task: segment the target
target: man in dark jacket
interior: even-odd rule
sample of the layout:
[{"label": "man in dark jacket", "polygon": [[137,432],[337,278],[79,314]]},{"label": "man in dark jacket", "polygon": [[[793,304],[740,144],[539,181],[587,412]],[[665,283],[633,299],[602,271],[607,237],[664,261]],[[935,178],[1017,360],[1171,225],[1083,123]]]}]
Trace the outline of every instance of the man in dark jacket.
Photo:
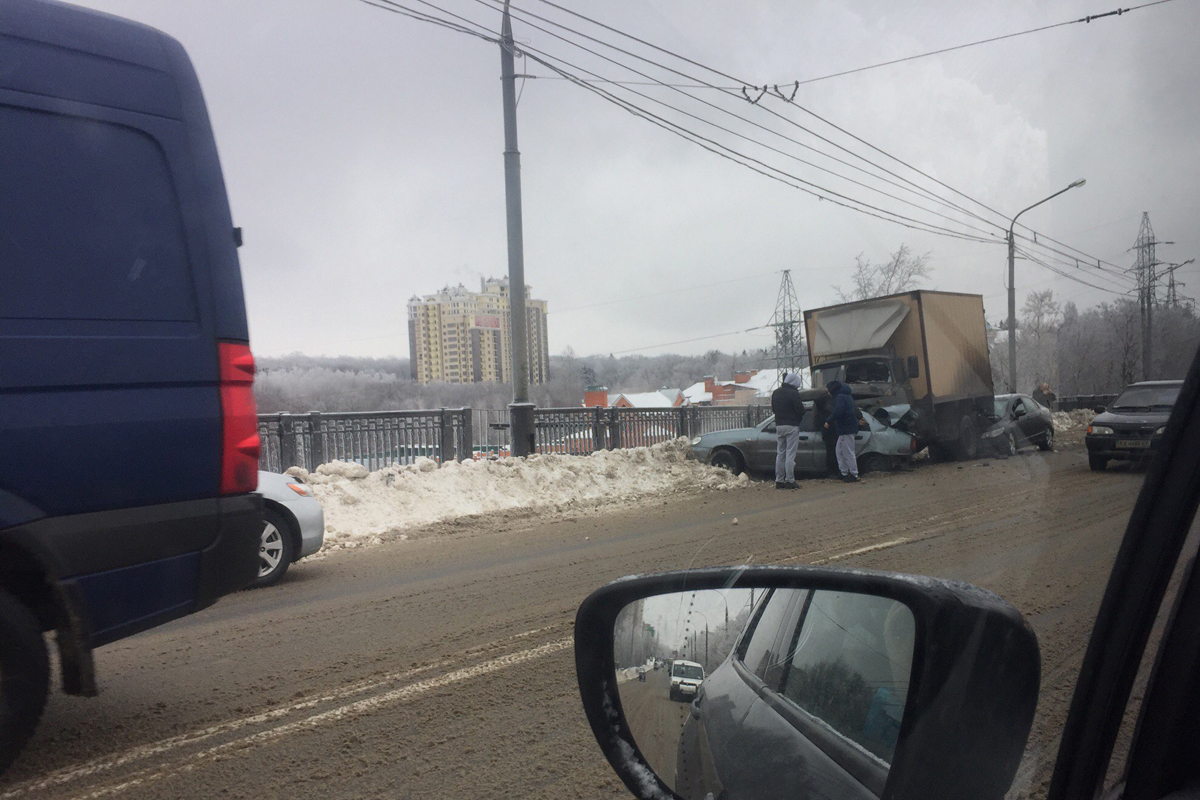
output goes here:
[{"label": "man in dark jacket", "polygon": [[826,425],[833,408],[834,397],[828,390],[814,401],[814,427],[821,434],[825,449],[825,457],[826,477],[831,478],[838,476],[839,472],[835,450],[837,435],[832,428]]},{"label": "man in dark jacket", "polygon": [[834,398],[833,409],[826,423],[837,435],[835,449],[839,471],[844,481],[855,482],[859,480],[855,449],[855,436],[859,429],[859,419],[850,387],[842,382],[834,380],[828,384],[828,389]]},{"label": "man in dark jacket", "polygon": [[777,438],[776,481],[776,489],[797,489],[794,472],[799,438],[799,428],[804,412],[804,407],[799,395],[801,380],[798,374],[792,373],[784,376],[782,385],[772,393],[771,406],[774,413]]}]

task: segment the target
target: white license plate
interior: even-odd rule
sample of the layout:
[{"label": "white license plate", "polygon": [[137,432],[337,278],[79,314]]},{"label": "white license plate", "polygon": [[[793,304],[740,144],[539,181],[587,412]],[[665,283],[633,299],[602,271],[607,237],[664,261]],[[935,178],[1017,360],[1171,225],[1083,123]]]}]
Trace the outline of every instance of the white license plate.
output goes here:
[{"label": "white license plate", "polygon": [[1151,443],[1147,440],[1118,440],[1115,446],[1119,449],[1148,449]]}]

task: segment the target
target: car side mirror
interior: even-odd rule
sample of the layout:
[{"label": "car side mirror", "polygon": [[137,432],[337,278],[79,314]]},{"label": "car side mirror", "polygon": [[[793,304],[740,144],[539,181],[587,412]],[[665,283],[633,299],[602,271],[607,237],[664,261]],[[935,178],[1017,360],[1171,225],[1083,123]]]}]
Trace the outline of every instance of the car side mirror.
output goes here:
[{"label": "car side mirror", "polygon": [[910,379],[914,379],[920,377],[920,371],[919,360],[917,356],[908,356],[907,361],[907,371]]},{"label": "car side mirror", "polygon": [[1023,407],[1017,407],[1014,411],[1014,417],[1017,418],[1023,417],[1027,415],[1027,410]]},{"label": "car side mirror", "polygon": [[[743,567],[672,572],[618,580],[594,592],[580,605],[575,624],[576,668],[584,709],[600,747],[629,790],[638,798],[774,797],[795,795],[799,787],[814,787],[812,796],[873,796],[899,800],[959,800],[964,797],[1001,800],[1015,777],[1032,723],[1040,679],[1040,657],[1035,635],[1018,612],[998,595],[958,582],[862,570],[808,567]],[[662,661],[670,666],[657,674],[641,668]]]}]

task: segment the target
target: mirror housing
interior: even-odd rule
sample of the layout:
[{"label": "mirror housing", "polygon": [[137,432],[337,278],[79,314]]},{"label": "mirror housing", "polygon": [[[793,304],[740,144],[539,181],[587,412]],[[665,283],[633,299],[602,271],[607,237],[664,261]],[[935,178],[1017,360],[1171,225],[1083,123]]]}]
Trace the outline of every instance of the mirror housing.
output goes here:
[{"label": "mirror housing", "polygon": [[914,379],[920,377],[920,371],[919,360],[917,356],[914,355],[907,358],[907,370],[909,379]]},{"label": "mirror housing", "polygon": [[633,794],[646,800],[677,797],[641,754],[623,711],[617,685],[613,630],[620,612],[629,604],[654,595],[712,589],[808,589],[876,595],[901,602],[912,611],[915,624],[912,679],[893,760],[880,797],[889,800],[1001,800],[1015,777],[1033,720],[1040,679],[1040,657],[1035,634],[1017,611],[996,594],[961,582],[864,570],[811,567],[728,567],[622,578],[593,592],[579,608],[575,628],[576,669],[582,701],[592,730],[607,759]]}]

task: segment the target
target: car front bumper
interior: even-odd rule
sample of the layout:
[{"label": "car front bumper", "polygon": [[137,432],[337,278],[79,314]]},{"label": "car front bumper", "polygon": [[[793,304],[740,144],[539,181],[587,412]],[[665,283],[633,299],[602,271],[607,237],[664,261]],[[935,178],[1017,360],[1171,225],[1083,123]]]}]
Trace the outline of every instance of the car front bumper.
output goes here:
[{"label": "car front bumper", "polygon": [[1162,437],[1156,435],[1148,438],[1144,436],[1124,435],[1118,434],[1086,434],[1085,441],[1089,455],[1111,459],[1136,461],[1149,459],[1158,450]]}]

